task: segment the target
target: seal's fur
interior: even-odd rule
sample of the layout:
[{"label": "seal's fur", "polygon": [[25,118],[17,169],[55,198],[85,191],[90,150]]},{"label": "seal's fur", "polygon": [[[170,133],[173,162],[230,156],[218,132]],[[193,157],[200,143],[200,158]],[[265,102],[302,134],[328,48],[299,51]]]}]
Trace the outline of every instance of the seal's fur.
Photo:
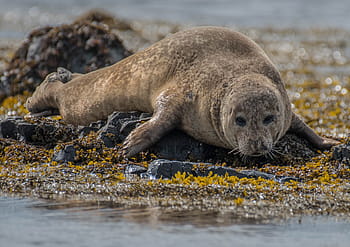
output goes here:
[{"label": "seal's fur", "polygon": [[[167,132],[178,127],[195,138],[206,143],[230,149],[247,156],[256,156],[270,153],[275,143],[289,130],[302,135],[318,148],[327,148],[337,142],[318,136],[292,112],[288,97],[279,73],[273,64],[260,47],[246,36],[226,28],[214,27],[200,27],[174,34],[156,43],[147,49],[131,56],[111,66],[83,75],[59,73],[51,75],[37,88],[32,97],[28,99],[27,108],[32,114],[44,112],[50,109],[58,109],[63,118],[66,122],[78,125],[84,125],[100,119],[104,119],[114,111],[126,111],[135,110],[154,113],[152,119],[137,128],[127,137],[124,145],[125,156],[131,156],[155,143]],[[60,77],[67,81],[67,77],[71,80],[64,84]],[[52,80],[52,76],[56,76],[58,80]]]}]

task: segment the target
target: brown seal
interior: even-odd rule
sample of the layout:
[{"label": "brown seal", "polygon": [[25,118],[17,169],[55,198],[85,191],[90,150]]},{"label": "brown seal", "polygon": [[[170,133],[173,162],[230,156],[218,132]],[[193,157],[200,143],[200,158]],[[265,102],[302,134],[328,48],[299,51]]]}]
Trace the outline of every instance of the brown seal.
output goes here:
[{"label": "brown seal", "polygon": [[84,125],[100,119],[104,119],[114,111],[126,111],[135,110],[154,113],[152,118],[131,132],[124,143],[124,155],[131,156],[143,150],[156,142],[167,132],[175,128],[179,128],[202,142],[229,149],[247,156],[257,156],[269,154],[278,140],[289,130],[300,135],[309,141],[316,147],[322,149],[327,148],[339,142],[319,136],[291,111],[291,107],[285,88],[278,71],[260,47],[246,36],[226,28],[214,27],[199,27],[171,35],[148,48],[108,67],[82,75],[76,75],[62,69],[56,73],[50,74],[27,101],[27,108],[32,114],[47,115],[59,111],[65,121],[77,125]]}]

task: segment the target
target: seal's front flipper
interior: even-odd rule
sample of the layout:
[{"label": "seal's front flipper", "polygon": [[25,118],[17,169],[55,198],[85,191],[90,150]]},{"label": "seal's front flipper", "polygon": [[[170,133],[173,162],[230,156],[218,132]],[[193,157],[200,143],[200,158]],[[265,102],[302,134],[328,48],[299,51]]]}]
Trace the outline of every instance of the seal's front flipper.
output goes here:
[{"label": "seal's front flipper", "polygon": [[299,116],[294,113],[293,113],[291,125],[288,131],[292,133],[294,133],[301,137],[306,139],[307,140],[314,146],[319,149],[328,149],[335,145],[337,145],[341,143],[337,141],[329,138],[322,137],[315,133]]},{"label": "seal's front flipper", "polygon": [[180,122],[180,118],[182,110],[182,104],[178,104],[179,102],[179,97],[174,92],[172,93],[163,92],[157,99],[156,101],[154,113],[151,119],[147,122],[138,127],[131,132],[126,139],[123,144],[123,153],[125,157],[130,157],[149,147],[158,141],[163,136],[168,132],[176,127]]}]

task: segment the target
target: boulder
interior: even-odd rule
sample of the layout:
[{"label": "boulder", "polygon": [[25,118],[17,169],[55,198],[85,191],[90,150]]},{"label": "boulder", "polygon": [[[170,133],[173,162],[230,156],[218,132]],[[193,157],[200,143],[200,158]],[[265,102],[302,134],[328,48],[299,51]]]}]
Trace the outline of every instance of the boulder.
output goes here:
[{"label": "boulder", "polygon": [[148,168],[147,173],[148,177],[152,179],[160,179],[158,178],[168,179],[172,178],[175,174],[179,172],[181,173],[186,172],[187,174],[191,174],[195,176],[207,176],[210,174],[215,174],[221,176],[225,176],[226,174],[230,176],[235,176],[239,178],[254,178],[256,179],[260,177],[266,179],[273,180],[282,183],[292,181],[300,181],[300,179],[292,177],[276,176],[275,175],[253,170],[237,171],[236,169],[222,166],[217,166],[207,163],[184,162],[178,161],[174,161],[162,159],[158,159],[151,162]]},{"label": "boulder", "polygon": [[340,161],[348,165],[350,165],[350,143],[345,143],[347,144],[341,144],[336,146],[332,148],[332,155],[333,159]]},{"label": "boulder", "polygon": [[52,160],[58,162],[74,162],[76,154],[76,150],[74,146],[75,145],[66,145],[64,148],[59,150],[55,149]]},{"label": "boulder", "polygon": [[56,71],[57,67],[64,67],[73,72],[82,73],[86,73],[112,64],[130,55],[130,51],[126,49],[118,36],[110,31],[107,25],[101,22],[82,18],[72,24],[68,24],[52,27],[45,27],[32,31],[15,53],[7,67],[0,81],[0,103],[6,96],[15,95],[27,91],[32,92],[43,80],[48,73]]}]

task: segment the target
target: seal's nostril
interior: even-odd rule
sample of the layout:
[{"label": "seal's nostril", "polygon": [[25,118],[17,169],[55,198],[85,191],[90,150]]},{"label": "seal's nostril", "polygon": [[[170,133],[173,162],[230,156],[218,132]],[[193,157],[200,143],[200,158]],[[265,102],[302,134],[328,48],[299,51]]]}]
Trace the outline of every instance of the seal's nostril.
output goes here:
[{"label": "seal's nostril", "polygon": [[268,151],[270,149],[266,146],[268,145],[262,144],[261,146],[261,150],[266,151]]}]

